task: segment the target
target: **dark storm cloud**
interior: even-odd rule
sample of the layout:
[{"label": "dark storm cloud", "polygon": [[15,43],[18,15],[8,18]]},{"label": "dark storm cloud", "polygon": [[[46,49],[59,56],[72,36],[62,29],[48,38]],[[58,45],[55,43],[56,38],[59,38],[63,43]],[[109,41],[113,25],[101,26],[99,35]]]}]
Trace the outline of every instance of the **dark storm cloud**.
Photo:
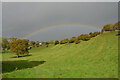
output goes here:
[{"label": "dark storm cloud", "polygon": [[[100,3],[93,2],[95,3],[89,2],[90,3],[77,2],[79,3],[74,2],[70,3],[66,2],[62,3],[62,2],[57,3],[53,2],[48,2],[44,3],[44,2],[35,3],[33,2],[29,3],[23,2],[15,3],[9,3],[5,2],[7,3],[3,3],[3,36],[8,37],[8,36],[11,37],[15,36],[20,37],[30,33],[38,29],[48,26],[58,24],[85,24],[97,26],[104,27],[102,26],[108,23],[113,23],[119,21],[117,20],[118,16],[118,3],[108,2],[109,3],[104,2]],[[52,32],[47,31],[43,34],[56,34],[53,36],[48,36],[49,37],[45,38],[49,40],[50,38],[51,37],[54,39],[57,39],[53,37],[55,37],[59,35],[60,38],[63,39],[63,33],[59,34]],[[34,35],[34,40],[39,39],[37,40],[41,40],[39,37],[43,38],[42,37],[45,35],[36,35],[36,38]],[[31,39],[33,39],[32,37]]]}]

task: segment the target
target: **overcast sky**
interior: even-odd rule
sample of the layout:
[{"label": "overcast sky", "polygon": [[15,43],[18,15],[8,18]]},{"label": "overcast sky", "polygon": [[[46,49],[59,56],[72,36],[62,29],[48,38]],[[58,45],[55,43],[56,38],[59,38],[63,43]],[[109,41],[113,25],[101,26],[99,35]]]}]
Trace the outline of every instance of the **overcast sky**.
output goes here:
[{"label": "overcast sky", "polygon": [[87,25],[98,26],[102,28],[103,26],[104,25],[110,23],[114,23],[118,21],[118,3],[116,2],[101,2],[103,3],[97,2],[85,2],[87,3],[79,2],[70,2],[72,3],[66,2],[58,2],[60,3],[52,2],[45,2],[47,3],[41,2],[36,3],[30,2],[23,2],[19,3],[15,2],[5,2],[2,4],[3,18],[2,17],[3,25],[3,37],[18,37],[18,38],[28,35],[37,30],[45,27],[54,25],[59,24],[87,24],[86,26],[81,25],[77,26],[70,25],[64,26],[66,25],[61,26],[57,26],[54,28],[45,29],[35,34],[28,37],[27,38],[27,39],[34,40],[42,41],[55,40],[60,40],[65,38],[69,38],[73,36],[77,36],[81,34],[82,33],[87,33],[97,31],[99,31],[99,29],[88,26]]}]

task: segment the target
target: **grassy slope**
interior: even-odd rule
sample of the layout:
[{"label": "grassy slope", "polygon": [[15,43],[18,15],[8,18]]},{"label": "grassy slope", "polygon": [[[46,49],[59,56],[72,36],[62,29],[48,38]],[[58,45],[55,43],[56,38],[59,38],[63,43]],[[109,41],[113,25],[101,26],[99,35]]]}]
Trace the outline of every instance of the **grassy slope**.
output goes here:
[{"label": "grassy slope", "polygon": [[[4,64],[4,67],[9,70],[10,66],[24,67],[26,67],[15,71],[11,71],[9,72],[3,73],[3,77],[12,77],[17,78],[21,77],[28,78],[37,78],[35,77],[44,78],[59,78],[57,77],[64,78],[71,78],[75,77],[82,78],[114,78],[119,76],[117,76],[118,72],[118,36],[116,36],[117,32],[105,32],[105,33],[96,37],[95,37],[88,41],[83,41],[79,44],[74,44],[58,45],[54,46],[52,45],[47,48],[45,46],[37,48],[32,49],[29,53],[33,55],[31,56],[24,57],[18,58],[10,58],[15,55],[13,55],[9,53],[3,54],[3,61],[11,61],[10,65],[9,64],[8,66],[9,62],[5,62],[8,64]],[[42,64],[36,65],[38,66],[34,66],[32,65],[37,63],[32,63],[28,65],[26,64],[28,64],[27,60],[29,61],[47,61]],[[26,60],[27,61],[20,61],[22,60]],[[27,67],[30,66],[32,67]]]}]

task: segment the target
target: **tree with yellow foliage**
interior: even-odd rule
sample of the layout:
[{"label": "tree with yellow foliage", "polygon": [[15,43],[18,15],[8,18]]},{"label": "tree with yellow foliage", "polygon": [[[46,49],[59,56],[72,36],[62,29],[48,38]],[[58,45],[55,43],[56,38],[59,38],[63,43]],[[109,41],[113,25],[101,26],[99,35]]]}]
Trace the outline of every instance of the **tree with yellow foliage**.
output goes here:
[{"label": "tree with yellow foliage", "polygon": [[22,40],[18,39],[20,40],[13,40],[10,44],[10,48],[11,52],[16,54],[17,56],[18,58],[20,54],[21,55],[27,54],[28,55],[29,54],[28,49],[28,42],[26,40]]}]

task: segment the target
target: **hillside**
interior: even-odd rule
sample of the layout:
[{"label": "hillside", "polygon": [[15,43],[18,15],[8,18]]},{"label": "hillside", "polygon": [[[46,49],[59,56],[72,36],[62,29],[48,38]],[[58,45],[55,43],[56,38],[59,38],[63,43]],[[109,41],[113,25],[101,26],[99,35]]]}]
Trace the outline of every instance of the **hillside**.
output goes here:
[{"label": "hillside", "polygon": [[[34,48],[30,51],[30,55],[28,56],[17,58],[12,58],[16,55],[14,55],[10,53],[5,53],[1,56],[3,56],[3,77],[12,78],[38,78],[62,78],[105,78],[117,78],[118,76],[118,40],[117,31],[115,32],[106,32],[102,34],[95,37],[88,41],[81,41],[81,43],[77,44],[61,44],[54,46],[55,45],[51,45],[48,47],[42,46],[38,48]],[[18,67],[18,70],[14,70],[15,67]]]}]

